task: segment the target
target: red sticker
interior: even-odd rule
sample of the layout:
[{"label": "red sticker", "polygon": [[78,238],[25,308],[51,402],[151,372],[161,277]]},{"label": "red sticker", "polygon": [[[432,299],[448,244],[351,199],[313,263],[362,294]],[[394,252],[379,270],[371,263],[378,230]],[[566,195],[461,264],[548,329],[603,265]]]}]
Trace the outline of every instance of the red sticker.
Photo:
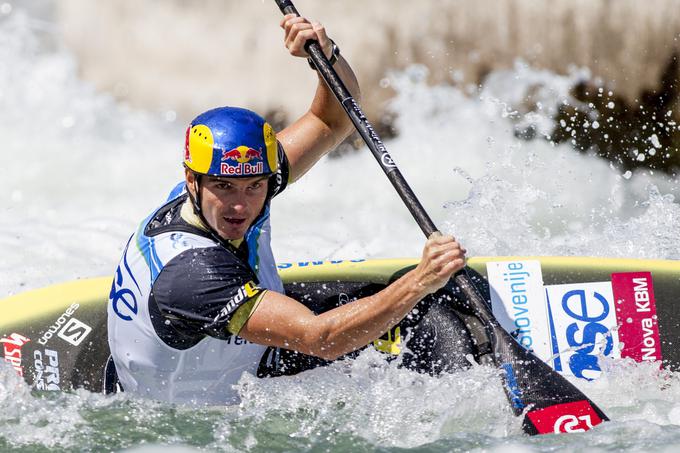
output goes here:
[{"label": "red sticker", "polygon": [[527,416],[536,428],[539,434],[560,433],[584,432],[589,430],[603,421],[586,399],[581,401],[559,404],[529,412],[528,411]]},{"label": "red sticker", "polygon": [[29,338],[17,333],[13,333],[8,337],[0,338],[0,343],[3,343],[4,349],[4,360],[11,365],[18,374],[23,377],[22,354],[22,346],[30,341]]},{"label": "red sticker", "polygon": [[612,274],[612,285],[615,302],[617,319],[619,327],[618,334],[619,340],[624,345],[621,351],[621,357],[629,357],[639,362],[644,361],[661,361],[662,359],[653,285],[651,272],[636,272],[634,273],[618,273]]}]

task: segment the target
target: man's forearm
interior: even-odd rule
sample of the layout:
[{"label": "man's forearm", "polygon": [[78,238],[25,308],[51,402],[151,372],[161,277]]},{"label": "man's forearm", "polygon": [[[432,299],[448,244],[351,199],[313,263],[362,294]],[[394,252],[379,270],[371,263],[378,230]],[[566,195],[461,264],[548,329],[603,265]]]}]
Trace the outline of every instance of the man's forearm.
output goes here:
[{"label": "man's forearm", "polygon": [[[327,85],[320,75],[318,75],[318,83],[316,93],[310,109],[310,111],[329,127],[333,132],[336,143],[337,144],[346,138],[352,130],[352,125],[347,115],[332,91]],[[355,100],[360,101],[361,95],[359,85],[356,76],[347,61],[340,55],[338,60],[333,67]]]},{"label": "man's forearm", "polygon": [[376,294],[347,304],[319,315],[318,320],[323,327],[318,335],[318,351],[311,351],[316,355],[329,359],[333,359],[362,347],[375,340],[394,326],[410,312],[417,303],[429,293],[426,287],[420,285],[415,272],[411,271],[394,283]]}]

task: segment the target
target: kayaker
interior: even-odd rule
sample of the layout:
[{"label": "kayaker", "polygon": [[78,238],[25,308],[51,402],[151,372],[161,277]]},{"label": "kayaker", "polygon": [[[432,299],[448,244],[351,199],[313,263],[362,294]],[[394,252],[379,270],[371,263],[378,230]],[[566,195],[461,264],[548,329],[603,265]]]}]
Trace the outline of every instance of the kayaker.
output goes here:
[{"label": "kayaker", "polygon": [[[143,220],[127,244],[114,278],[108,308],[109,344],[122,389],[144,397],[173,402],[204,404],[227,404],[239,401],[234,385],[245,372],[255,373],[268,346],[286,348],[329,361],[367,345],[399,322],[421,299],[445,285],[453,273],[465,266],[465,251],[453,237],[436,233],[426,241],[419,266],[380,292],[316,315],[301,303],[285,296],[270,246],[270,201],[349,135],[353,126],[320,77],[310,109],[292,124],[278,133],[255,112],[235,107],[218,107],[195,117],[187,130],[184,154],[185,180],[171,192],[167,202]],[[356,77],[321,24],[288,14],[281,21],[286,49],[295,57],[307,57],[303,43],[315,38],[355,98],[360,93]]]}]

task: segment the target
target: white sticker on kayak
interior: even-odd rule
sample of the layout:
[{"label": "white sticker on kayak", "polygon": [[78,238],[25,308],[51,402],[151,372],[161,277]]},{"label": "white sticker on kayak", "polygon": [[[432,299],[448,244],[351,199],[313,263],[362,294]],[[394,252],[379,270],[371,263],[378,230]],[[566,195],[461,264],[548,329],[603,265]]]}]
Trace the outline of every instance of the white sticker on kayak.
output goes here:
[{"label": "white sticker on kayak", "polygon": [[503,328],[516,337],[519,343],[545,361],[552,355],[550,334],[540,261],[534,260],[518,260],[516,261],[502,261],[490,262],[486,263],[493,312]]},{"label": "white sticker on kayak", "polygon": [[546,297],[548,302],[548,313],[552,336],[552,358],[548,363],[560,373],[590,380],[599,377],[601,371],[598,361],[599,356],[620,357],[618,334],[616,330],[617,320],[611,281],[545,286]]}]

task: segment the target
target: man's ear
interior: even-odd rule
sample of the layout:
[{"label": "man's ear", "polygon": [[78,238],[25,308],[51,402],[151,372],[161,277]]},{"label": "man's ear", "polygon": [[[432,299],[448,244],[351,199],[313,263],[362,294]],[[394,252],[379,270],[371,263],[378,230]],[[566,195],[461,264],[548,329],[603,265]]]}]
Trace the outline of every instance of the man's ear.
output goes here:
[{"label": "man's ear", "polygon": [[195,193],[195,175],[192,171],[187,168],[185,168],[185,179],[187,187],[187,189],[193,196],[197,195]]}]

